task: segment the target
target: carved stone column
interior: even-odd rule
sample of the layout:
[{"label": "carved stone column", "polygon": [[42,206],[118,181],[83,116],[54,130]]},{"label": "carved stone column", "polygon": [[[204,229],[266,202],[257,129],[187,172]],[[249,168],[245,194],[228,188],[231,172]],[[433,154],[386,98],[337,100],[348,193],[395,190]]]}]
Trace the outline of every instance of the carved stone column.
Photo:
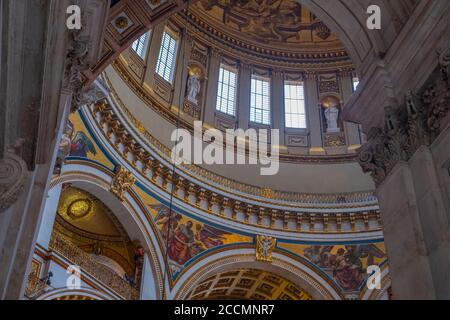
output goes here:
[{"label": "carved stone column", "polygon": [[[92,87],[83,88],[81,72],[98,60],[103,29],[109,8],[106,1],[98,0],[79,0],[75,2],[81,7],[82,14],[90,12],[81,18],[85,28],[76,32],[69,32],[66,27],[66,9],[72,2],[67,0],[49,1],[2,0],[0,31],[2,35],[0,91],[5,98],[0,101],[1,147],[0,157],[4,160],[6,151],[14,153],[19,164],[15,166],[23,174],[24,180],[17,175],[17,183],[5,187],[3,183],[10,176],[12,166],[4,166],[5,161],[0,159],[0,197],[6,197],[10,201],[2,201],[4,211],[0,213],[1,234],[0,239],[0,299],[18,299],[22,298],[46,198],[56,159],[58,146],[69,111],[91,100],[92,94]],[[16,53],[27,51],[26,55]],[[5,127],[4,119],[9,119]]]},{"label": "carved stone column", "polygon": [[449,79],[450,49],[442,50],[439,60],[440,66],[440,75],[436,78],[431,78],[425,91],[415,94],[409,93],[405,96],[404,103],[397,109],[385,108],[385,125],[384,129],[374,128],[369,132],[368,141],[360,150],[359,161],[364,171],[370,173],[377,185],[377,195],[379,199],[393,291],[395,299],[450,299],[450,283],[448,277],[450,273],[450,171],[450,83]]}]

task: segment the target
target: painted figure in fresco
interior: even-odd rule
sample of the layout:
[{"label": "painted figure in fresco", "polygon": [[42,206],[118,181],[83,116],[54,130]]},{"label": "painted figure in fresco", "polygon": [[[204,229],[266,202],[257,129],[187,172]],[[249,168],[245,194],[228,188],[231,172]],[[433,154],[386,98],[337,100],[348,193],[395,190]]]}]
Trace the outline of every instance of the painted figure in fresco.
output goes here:
[{"label": "painted figure in fresco", "polygon": [[[161,235],[166,242],[167,238],[172,236],[174,232],[177,228],[180,220],[181,220],[182,216],[173,212],[172,213],[172,217],[170,217],[169,212],[169,208],[165,207],[166,206],[161,206],[156,218],[155,217],[155,222],[160,228]],[[170,222],[170,235],[169,232],[169,220]]]},{"label": "painted figure in fresco", "polygon": [[193,222],[189,220],[186,224],[182,224],[178,226],[174,233],[169,240],[168,251],[168,255],[170,259],[181,265],[187,262],[193,255],[191,249],[195,244],[194,234],[192,230]]},{"label": "painted figure in fresco", "polygon": [[155,218],[155,223],[159,227],[161,235],[168,245],[168,254],[173,272],[178,272],[187,261],[201,252],[206,250],[223,244],[224,236],[228,233],[206,225],[194,222],[189,220],[185,223],[180,223],[183,217],[182,215],[173,212],[171,218],[169,214],[169,208],[162,205],[150,205],[154,208],[159,210]]},{"label": "painted figure in fresco", "polygon": [[55,174],[59,174],[61,171],[63,163],[67,156],[69,156],[71,147],[71,139],[73,132],[73,125],[71,121],[67,119],[67,121],[58,149],[56,161],[54,171]]},{"label": "painted figure in fresco", "polygon": [[350,261],[348,258],[348,253],[345,249],[341,248],[337,251],[336,259],[336,263],[333,272],[333,276],[340,286],[346,291],[354,291],[359,289],[365,279],[365,273],[363,272],[362,265],[361,261],[359,259]]},{"label": "painted figure in fresco", "polygon": [[305,249],[304,252],[305,256],[312,262],[331,274],[338,284],[346,291],[358,291],[366,278],[366,272],[362,259],[368,258],[366,265],[373,265],[375,262],[375,258],[385,258],[385,253],[373,244],[368,244],[366,245],[356,245],[346,246],[337,250],[336,254],[332,253],[334,246],[313,246]]},{"label": "painted figure in fresco", "polygon": [[96,155],[96,150],[93,144],[89,138],[88,138],[84,132],[81,131],[77,131],[71,142],[70,155],[71,156],[83,157],[87,157],[88,152],[93,153],[91,154]]},{"label": "painted figure in fresco", "polygon": [[226,234],[227,233],[212,227],[200,224],[197,224],[195,227],[196,230],[195,235],[195,239],[201,244],[204,249],[208,249],[217,246],[222,245],[224,237],[222,236]]},{"label": "painted figure in fresco", "polygon": [[72,122],[68,120],[63,134],[61,138],[58,150],[54,171],[55,174],[59,174],[65,159],[69,156],[87,157],[88,151],[96,156],[96,150],[93,144],[83,131],[79,131],[74,134],[74,126]]}]

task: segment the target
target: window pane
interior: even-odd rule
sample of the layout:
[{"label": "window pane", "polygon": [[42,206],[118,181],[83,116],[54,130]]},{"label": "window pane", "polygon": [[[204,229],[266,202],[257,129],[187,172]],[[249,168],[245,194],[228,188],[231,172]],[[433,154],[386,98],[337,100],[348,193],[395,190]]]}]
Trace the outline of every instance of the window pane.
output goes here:
[{"label": "window pane", "polygon": [[356,77],[355,76],[352,80],[353,86],[353,91],[356,91],[359,84],[359,79]]},{"label": "window pane", "polygon": [[250,121],[253,122],[268,125],[271,123],[270,118],[270,81],[268,80],[252,78],[251,81],[251,93],[250,116]]},{"label": "window pane", "polygon": [[177,40],[173,37],[167,32],[164,32],[163,34],[161,46],[156,68],[156,73],[162,77],[165,80],[172,83],[173,79],[173,75],[175,64],[176,54]]},{"label": "window pane", "polygon": [[145,58],[146,51],[145,53],[146,46],[146,42],[149,35],[149,33],[146,33],[133,42],[132,46],[131,46],[134,51],[143,59]]},{"label": "window pane", "polygon": [[236,82],[237,74],[234,72],[222,66],[219,71],[218,94],[217,99],[216,110],[230,115],[235,116],[235,111],[236,89]]},{"label": "window pane", "polygon": [[298,82],[296,83],[285,83],[284,91],[285,93],[285,120],[287,128],[306,128],[305,102],[304,99],[304,87],[302,82]]}]

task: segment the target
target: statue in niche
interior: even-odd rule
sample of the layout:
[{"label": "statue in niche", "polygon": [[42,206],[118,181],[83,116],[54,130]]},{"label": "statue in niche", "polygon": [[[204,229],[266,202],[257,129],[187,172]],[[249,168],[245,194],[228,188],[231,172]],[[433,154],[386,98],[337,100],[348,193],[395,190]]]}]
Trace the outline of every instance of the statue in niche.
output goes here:
[{"label": "statue in niche", "polygon": [[200,79],[198,75],[198,74],[193,73],[195,74],[190,75],[188,81],[187,100],[192,103],[196,105],[198,104],[197,96],[200,90],[201,85],[200,83]]},{"label": "statue in niche", "polygon": [[340,132],[340,128],[338,126],[339,110],[336,106],[332,105],[331,105],[323,111],[327,122],[327,133],[338,133]]}]

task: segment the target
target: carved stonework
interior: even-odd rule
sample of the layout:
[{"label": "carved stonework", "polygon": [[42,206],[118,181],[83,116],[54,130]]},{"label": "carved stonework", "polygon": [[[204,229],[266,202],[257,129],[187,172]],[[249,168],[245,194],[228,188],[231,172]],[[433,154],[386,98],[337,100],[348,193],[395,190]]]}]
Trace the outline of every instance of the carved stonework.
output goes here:
[{"label": "carved stonework", "polygon": [[87,41],[79,36],[79,32],[71,32],[70,35],[72,39],[67,55],[63,85],[64,89],[70,92],[73,92],[72,107],[72,111],[75,111],[80,105],[79,103],[82,99],[82,93],[84,80],[82,72],[88,69],[89,67],[87,63],[88,51],[89,50]]},{"label": "carved stonework", "polygon": [[106,98],[107,94],[101,87],[106,87],[106,85],[101,84],[99,87],[98,83],[102,83],[100,79],[96,80],[97,84],[93,84],[89,86],[85,86],[86,79],[84,78],[83,73],[91,67],[89,61],[89,50],[90,46],[89,41],[89,37],[80,35],[82,31],[74,31],[70,33],[71,39],[67,55],[63,85],[64,90],[72,93],[71,112],[78,110],[82,105],[95,103],[99,100]]},{"label": "carved stonework", "polygon": [[421,145],[430,145],[439,134],[443,125],[442,121],[448,117],[450,101],[450,83],[448,79],[448,71],[450,48],[442,51],[439,59],[441,71],[441,76],[436,80],[432,81],[422,93],[420,99],[410,92],[405,95],[405,104],[399,108],[395,109],[390,107],[385,108],[385,129],[375,128],[371,129],[368,136],[368,141],[359,151],[358,160],[364,172],[370,172],[377,185],[381,184],[386,177],[399,161],[408,161]]},{"label": "carved stonework", "polygon": [[23,191],[27,173],[27,166],[25,162],[19,157],[13,154],[7,152],[2,160],[0,158],[0,213],[4,211],[17,201],[18,198]]},{"label": "carved stonework", "polygon": [[110,191],[115,195],[122,201],[126,200],[125,199],[125,193],[132,187],[136,180],[133,176],[131,172],[128,171],[124,168],[120,166],[119,165],[116,169],[116,174],[111,184],[111,186]]},{"label": "carved stonework", "polygon": [[183,112],[195,119],[200,119],[201,114],[201,110],[200,107],[193,103],[187,100],[186,100],[183,106]]},{"label": "carved stonework", "polygon": [[325,134],[324,137],[324,146],[327,147],[336,147],[345,146],[346,144],[346,142],[345,137],[343,133],[339,134]]},{"label": "carved stonework", "polygon": [[273,258],[272,257],[272,253],[275,247],[276,243],[276,238],[275,238],[268,236],[261,235],[257,235],[256,242],[256,259],[257,261],[268,262],[272,262]]},{"label": "carved stonework", "polygon": [[340,92],[339,85],[337,78],[335,74],[331,75],[323,75],[319,76],[319,92],[322,93],[338,93]]}]

